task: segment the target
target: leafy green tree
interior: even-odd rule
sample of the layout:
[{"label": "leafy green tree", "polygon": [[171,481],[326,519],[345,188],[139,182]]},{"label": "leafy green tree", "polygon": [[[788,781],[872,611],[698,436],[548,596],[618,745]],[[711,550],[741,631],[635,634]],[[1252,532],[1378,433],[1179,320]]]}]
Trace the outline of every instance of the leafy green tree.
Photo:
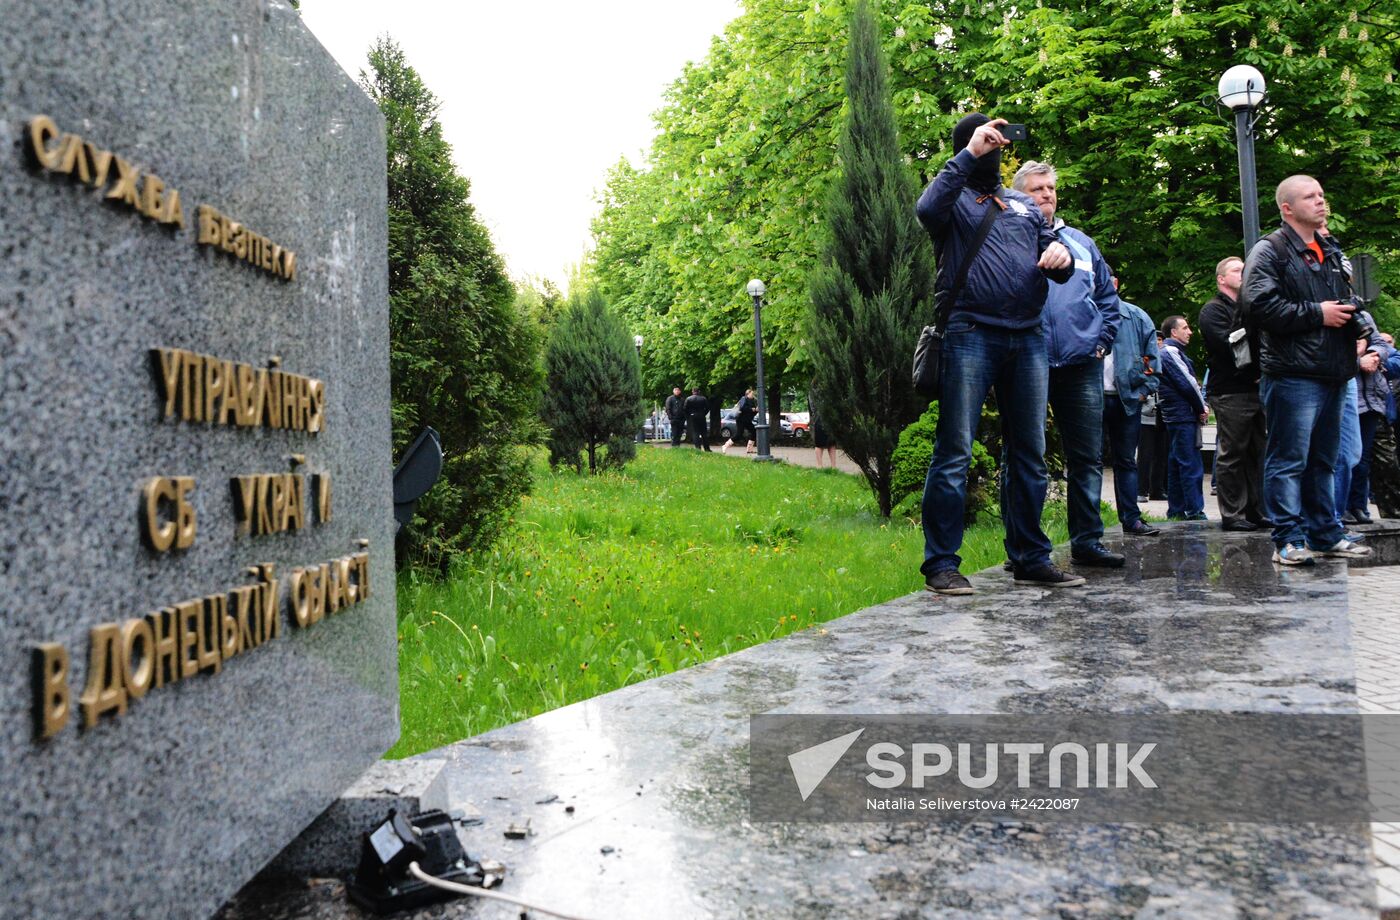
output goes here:
[{"label": "leafy green tree", "polygon": [[434,427],[441,435],[445,458],[441,479],[418,505],[418,519],[400,533],[399,563],[445,566],[457,552],[490,546],[530,484],[528,445],[539,443],[542,433],[537,420],[540,337],[535,324],[514,309],[515,291],[485,229],[469,203],[469,181],[456,172],[438,120],[438,102],[391,39],[378,41],[369,54],[370,73],[361,73],[361,83],[385,116],[388,171],[389,271],[393,447],[397,456],[425,425]]},{"label": "leafy green tree", "polygon": [[634,438],[642,423],[639,362],[632,339],[619,317],[609,310],[600,291],[592,289],[582,296],[573,296],[552,330],[545,349],[546,388],[543,409],[544,420],[550,431],[548,440],[551,466],[566,465],[580,471],[585,453],[590,474],[610,466],[620,466],[636,455]]},{"label": "leafy green tree", "polygon": [[822,264],[811,273],[811,305],[806,338],[814,366],[813,389],[822,419],[866,478],[885,517],[891,512],[891,455],[905,426],[916,418],[926,402],[914,392],[907,368],[923,319],[931,313],[934,273],[929,242],[910,205],[917,193],[902,158],[886,81],[886,62],[880,46],[875,18],[866,0],[860,0],[852,15],[846,79],[847,117],[838,152],[842,175],[827,198],[827,221],[831,234]]},{"label": "leafy green tree", "polygon": [[[1216,261],[1243,248],[1233,128],[1208,103],[1218,77],[1232,63],[1251,63],[1264,73],[1271,87],[1257,145],[1263,225],[1273,225],[1272,189],[1294,171],[1318,176],[1334,206],[1333,228],[1349,251],[1376,253],[1384,295],[1376,317],[1387,328],[1400,323],[1393,295],[1400,287],[1400,91],[1396,83],[1400,14],[1371,0],[1303,4],[1292,0],[1259,0],[1247,5],[1198,0],[1046,0],[1015,6],[983,0],[885,0],[878,11],[882,44],[891,65],[890,88],[904,153],[925,183],[950,155],[950,131],[957,118],[974,108],[1031,125],[1031,140],[1016,145],[1015,156],[1052,161],[1059,168],[1061,216],[1093,235],[1124,283],[1124,295],[1158,319],[1179,311],[1192,319],[1213,290]],[[744,13],[674,82],[656,119],[657,133],[645,164],[619,164],[610,177],[596,222],[591,278],[648,343],[647,375],[651,387],[679,379],[708,384],[753,377],[751,335],[743,284],[753,276],[768,282],[770,307],[765,314],[765,360],[771,378],[805,380],[812,367],[803,330],[807,280],[825,244],[819,204],[836,170],[835,151],[845,99],[841,81],[849,0],[746,0]]]}]

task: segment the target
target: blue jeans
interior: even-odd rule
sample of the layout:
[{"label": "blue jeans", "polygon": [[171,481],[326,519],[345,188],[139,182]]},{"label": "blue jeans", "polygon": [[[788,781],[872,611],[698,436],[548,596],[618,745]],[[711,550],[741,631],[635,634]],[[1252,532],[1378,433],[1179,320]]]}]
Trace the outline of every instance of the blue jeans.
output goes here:
[{"label": "blue jeans", "polygon": [[1141,404],[1135,404],[1130,412],[1116,393],[1105,393],[1104,398],[1103,421],[1111,453],[1111,464],[1114,471],[1115,501],[1121,523],[1126,530],[1143,518],[1138,503],[1138,469],[1136,458],[1141,427]]},{"label": "blue jeans", "polygon": [[963,541],[966,486],[973,442],[986,396],[995,388],[1001,419],[1005,455],[1003,503],[1013,510],[1006,515],[1007,545],[1012,563],[1023,568],[1048,562],[1052,545],[1039,525],[1048,482],[1044,457],[1048,365],[1043,332],[1039,326],[1024,330],[1010,330],[959,321],[950,324],[943,346],[943,370],[938,427],[922,500],[922,523],[925,539],[924,575],[955,569],[962,563],[958,552]]},{"label": "blue jeans", "polygon": [[1261,383],[1261,397],[1265,409],[1267,432],[1264,486],[1265,511],[1274,524],[1273,539],[1277,547],[1302,541],[1317,548],[1334,545],[1344,535],[1334,505],[1335,476],[1346,391],[1346,384],[1300,378],[1280,377],[1264,374]]},{"label": "blue jeans", "polygon": [[1166,425],[1168,433],[1168,504],[1167,513],[1169,518],[1179,518],[1202,512],[1204,507],[1203,486],[1204,473],[1200,450],[1196,440],[1199,427],[1196,423],[1170,424]]},{"label": "blue jeans", "polygon": [[1340,527],[1342,513],[1349,508],[1347,503],[1352,487],[1353,470],[1361,461],[1363,454],[1363,446],[1359,420],[1357,385],[1354,377],[1345,384],[1345,398],[1339,432],[1337,457],[1334,473],[1334,510]]}]

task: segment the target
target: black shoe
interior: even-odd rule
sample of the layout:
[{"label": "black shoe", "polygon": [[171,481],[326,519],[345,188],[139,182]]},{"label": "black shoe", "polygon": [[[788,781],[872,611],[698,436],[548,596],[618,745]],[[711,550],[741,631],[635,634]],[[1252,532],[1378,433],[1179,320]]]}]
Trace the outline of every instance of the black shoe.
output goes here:
[{"label": "black shoe", "polygon": [[956,570],[951,569],[937,572],[926,577],[925,584],[926,590],[943,595],[970,595],[975,592],[969,581]]},{"label": "black shoe", "polygon": [[1361,509],[1354,509],[1348,513],[1354,518],[1353,523],[1362,524],[1368,524],[1373,523],[1373,519],[1367,510]]},{"label": "black shoe", "polygon": [[1014,576],[1014,584],[1033,585],[1044,587],[1071,587],[1083,585],[1087,580],[1083,577],[1066,573],[1050,563],[1046,563],[1017,571]]},{"label": "black shoe", "polygon": [[1147,525],[1143,520],[1138,520],[1131,525],[1123,527],[1123,532],[1126,534],[1142,536],[1155,536],[1160,534],[1160,529]]},{"label": "black shoe", "polygon": [[1222,523],[1222,530],[1233,532],[1256,532],[1259,528],[1257,525],[1246,520],[1230,520]]},{"label": "black shoe", "polygon": [[1073,549],[1071,553],[1072,564],[1108,568],[1116,568],[1124,566],[1126,559],[1124,555],[1112,552],[1101,543],[1097,543],[1085,549]]},{"label": "black shoe", "polygon": [[1011,560],[1007,558],[1004,562],[1002,567],[1004,571],[1009,572],[1014,572],[1014,566]]},{"label": "black shoe", "polygon": [[1142,503],[1149,501],[1149,496],[1144,494],[1137,496],[1137,502]]},{"label": "black shoe", "polygon": [[1149,500],[1156,501],[1167,501],[1168,497],[1165,495],[1152,495]]},{"label": "black shoe", "polygon": [[1192,512],[1186,515],[1184,519],[1187,521],[1205,521],[1209,519],[1203,511],[1198,511],[1196,512]]}]

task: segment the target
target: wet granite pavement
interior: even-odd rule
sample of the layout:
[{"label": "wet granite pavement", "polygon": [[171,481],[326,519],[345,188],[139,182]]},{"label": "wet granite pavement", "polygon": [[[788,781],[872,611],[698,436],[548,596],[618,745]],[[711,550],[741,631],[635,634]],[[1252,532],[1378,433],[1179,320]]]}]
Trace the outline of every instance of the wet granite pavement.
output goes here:
[{"label": "wet granite pavement", "polygon": [[[1122,571],[1092,570],[1086,588],[1053,590],[1015,586],[999,568],[971,578],[979,593],[962,599],[916,594],[861,611],[826,625],[419,755],[446,764],[453,805],[469,815],[460,835],[473,857],[497,859],[509,868],[502,892],[571,913],[597,918],[708,917],[778,918],[1051,917],[1376,917],[1369,826],[1224,824],[1096,825],[975,820],[958,823],[764,824],[748,816],[748,719],[756,713],[1158,713],[1180,711],[1356,713],[1358,704],[1345,564],[1326,561],[1311,570],[1280,570],[1269,561],[1271,544],[1260,535],[1226,534],[1209,525],[1173,525],[1158,538],[1106,539],[1130,559]],[[220,917],[359,917],[337,884],[250,885]],[[513,917],[504,906],[459,901],[421,911],[421,917]],[[506,827],[530,823],[524,840],[505,839]]]}]

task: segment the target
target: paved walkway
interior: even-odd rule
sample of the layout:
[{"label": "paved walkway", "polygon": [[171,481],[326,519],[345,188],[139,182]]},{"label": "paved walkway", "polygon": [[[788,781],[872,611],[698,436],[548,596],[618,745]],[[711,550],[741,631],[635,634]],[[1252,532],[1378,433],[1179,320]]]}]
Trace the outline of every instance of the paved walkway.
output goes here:
[{"label": "paved walkway", "polygon": [[[444,765],[454,806],[471,816],[461,832],[469,852],[507,864],[507,893],[589,917],[889,918],[1010,916],[1056,918],[1368,918],[1377,916],[1377,876],[1383,905],[1400,889],[1400,826],[1210,823],[1083,824],[985,820],[770,824],[749,814],[750,715],[765,713],[1162,713],[1199,712],[1340,714],[1400,710],[1397,569],[1352,570],[1332,561],[1307,570],[1277,570],[1267,538],[1183,523],[1152,539],[1106,538],[1129,557],[1125,569],[1094,573],[1087,589],[1054,591],[1016,586],[997,568],[971,577],[979,593],[963,599],[913,594],[797,634],[454,744],[414,758]],[[302,887],[257,916],[358,917],[336,899]],[[425,912],[432,917],[490,916],[482,907],[457,902]],[[507,840],[505,829],[529,823],[530,836]]]}]

